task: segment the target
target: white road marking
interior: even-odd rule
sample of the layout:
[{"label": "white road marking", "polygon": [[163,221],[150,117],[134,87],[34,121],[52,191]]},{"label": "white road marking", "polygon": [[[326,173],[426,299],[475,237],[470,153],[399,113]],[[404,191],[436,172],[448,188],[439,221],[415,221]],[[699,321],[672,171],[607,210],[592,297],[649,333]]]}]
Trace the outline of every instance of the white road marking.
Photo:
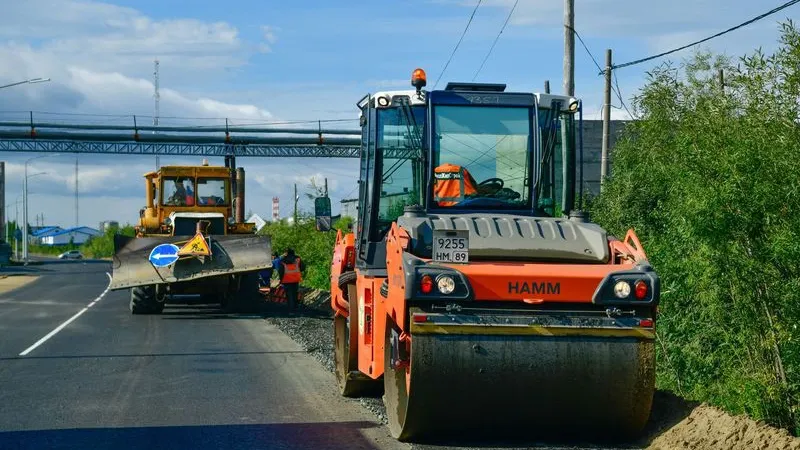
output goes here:
[{"label": "white road marking", "polygon": [[106,273],[109,279],[109,283],[105,290],[95,299],[77,313],[32,345],[19,354],[19,356],[25,356],[52,337],[84,313],[95,304],[103,298],[108,291],[112,281],[112,277],[107,271]]}]

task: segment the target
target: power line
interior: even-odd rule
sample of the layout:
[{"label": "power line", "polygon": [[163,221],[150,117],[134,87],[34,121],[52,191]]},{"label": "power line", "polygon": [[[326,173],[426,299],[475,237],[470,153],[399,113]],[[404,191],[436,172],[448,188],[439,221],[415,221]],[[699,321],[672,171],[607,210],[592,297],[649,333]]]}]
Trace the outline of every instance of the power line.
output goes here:
[{"label": "power line", "polygon": [[612,69],[617,69],[639,64],[674,53],[710,40],[751,24],[796,4],[800,2],[800,0],[791,0],[767,12],[757,16],[747,21],[705,38],[677,48],[651,56],[639,59],[625,63],[612,66]]},{"label": "power line", "polygon": [[622,106],[631,118],[632,119],[634,118],[633,114],[630,111],[625,103],[621,94],[621,89],[620,89],[618,80],[617,75],[615,71],[612,72],[612,73],[614,77],[614,80],[616,88],[614,90]]},{"label": "power line", "polygon": [[476,5],[472,12],[465,28],[461,36],[453,50],[444,67],[440,73],[433,87],[435,89],[439,81],[446,71],[455,54],[467,32],[480,5],[482,0],[478,0]]},{"label": "power line", "polygon": [[[578,39],[584,49],[602,75],[604,73],[604,69],[602,69],[598,62],[583,40],[579,33],[573,28],[569,27]],[[612,86],[612,89],[620,101],[621,107],[616,109],[620,109],[624,108],[631,118],[633,118],[633,116],[625,103],[621,94],[617,77],[615,72],[612,72],[614,76],[616,87]]]},{"label": "power line", "polygon": [[519,0],[516,0],[507,17],[499,32],[495,38],[488,52],[482,62],[479,68],[476,72],[472,80],[474,82],[478,75],[480,73],[496,45],[500,37],[510,20],[518,4]]},{"label": "power line", "polygon": [[590,51],[580,35],[575,29],[567,26],[575,35],[578,39],[584,49],[591,59],[595,65],[601,72],[602,74],[603,70],[596,59],[593,55],[594,54]]}]

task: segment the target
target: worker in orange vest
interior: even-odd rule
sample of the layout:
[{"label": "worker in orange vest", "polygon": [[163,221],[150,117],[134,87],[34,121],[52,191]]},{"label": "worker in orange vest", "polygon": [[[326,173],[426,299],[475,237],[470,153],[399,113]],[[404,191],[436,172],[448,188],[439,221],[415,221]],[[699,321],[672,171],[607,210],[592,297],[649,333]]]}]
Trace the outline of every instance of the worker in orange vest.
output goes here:
[{"label": "worker in orange vest", "polygon": [[433,189],[434,201],[437,201],[439,206],[452,206],[464,200],[466,196],[475,195],[478,193],[475,181],[467,169],[460,166],[448,163],[445,163],[435,168],[434,175],[435,180]]},{"label": "worker in orange vest", "polygon": [[295,251],[291,248],[287,248],[285,255],[281,259],[281,263],[278,268],[280,279],[285,289],[287,300],[287,305],[290,310],[294,310],[297,305],[299,284],[302,280],[302,274],[305,270],[305,266],[303,262],[299,257],[295,255]]}]

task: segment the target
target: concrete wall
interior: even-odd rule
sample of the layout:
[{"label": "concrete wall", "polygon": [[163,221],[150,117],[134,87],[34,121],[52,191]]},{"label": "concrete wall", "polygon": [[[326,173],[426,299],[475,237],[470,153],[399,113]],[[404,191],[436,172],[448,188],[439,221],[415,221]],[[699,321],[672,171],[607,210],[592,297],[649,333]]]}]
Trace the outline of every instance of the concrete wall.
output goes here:
[{"label": "concrete wall", "polygon": [[[602,137],[602,120],[583,120],[583,157],[584,161],[583,168],[583,182],[584,192],[594,195],[599,194],[600,184]],[[614,121],[612,120],[610,124],[609,155],[609,171],[610,173],[613,159],[613,151],[617,138],[624,128],[626,121]],[[576,179],[580,175],[576,174]]]}]

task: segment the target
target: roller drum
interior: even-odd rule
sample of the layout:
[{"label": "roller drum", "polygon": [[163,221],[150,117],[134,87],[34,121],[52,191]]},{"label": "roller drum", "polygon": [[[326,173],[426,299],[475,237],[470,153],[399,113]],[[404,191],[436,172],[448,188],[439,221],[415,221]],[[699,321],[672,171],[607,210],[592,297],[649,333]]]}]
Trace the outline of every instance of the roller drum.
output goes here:
[{"label": "roller drum", "polygon": [[639,433],[648,420],[654,391],[654,348],[652,340],[628,337],[450,334],[411,334],[409,387],[406,404],[403,400],[406,374],[405,369],[386,368],[387,410],[393,435],[404,440],[435,434],[491,431],[492,435],[505,431],[522,431],[526,434],[547,436],[564,432],[573,437],[577,431],[582,436],[597,435],[602,438],[626,438]]}]

